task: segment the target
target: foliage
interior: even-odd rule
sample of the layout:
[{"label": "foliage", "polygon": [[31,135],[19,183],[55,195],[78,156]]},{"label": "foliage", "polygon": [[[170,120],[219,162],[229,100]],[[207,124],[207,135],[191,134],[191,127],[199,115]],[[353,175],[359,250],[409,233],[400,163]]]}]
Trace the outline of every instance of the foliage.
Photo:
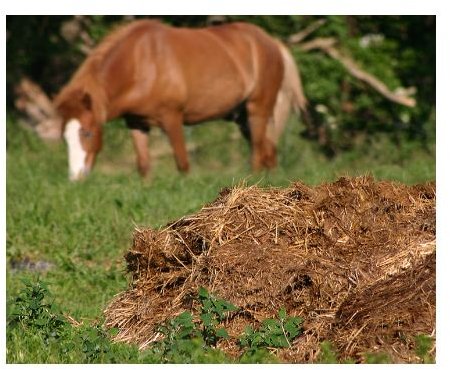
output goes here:
[{"label": "foliage", "polygon": [[328,364],[334,364],[339,363],[337,356],[330,341],[323,341],[320,345],[320,353],[318,361],[319,363]]},{"label": "foliage", "polygon": [[21,330],[28,330],[39,331],[43,336],[45,342],[52,340],[59,340],[67,324],[64,318],[58,311],[54,304],[47,301],[50,296],[47,285],[44,282],[39,280],[34,283],[23,278],[24,289],[19,294],[14,301],[14,307],[9,316],[9,325],[13,328],[20,326]]},{"label": "foliage", "polygon": [[219,328],[216,326],[225,319],[227,313],[238,310],[239,309],[229,302],[215,297],[209,294],[205,288],[201,287],[200,286],[198,295],[201,306],[201,312],[200,317],[202,324],[201,332],[206,344],[211,346],[215,346],[220,338],[228,339],[228,332],[223,328]]},{"label": "foliage", "polygon": [[102,357],[110,351],[110,341],[108,337],[106,332],[98,324],[92,327],[87,327],[81,332],[80,339],[82,343],[81,348],[83,353],[85,357],[85,363],[91,363],[96,362],[96,360],[102,359]]},{"label": "foliage", "polygon": [[190,312],[184,312],[170,320],[157,330],[164,335],[163,339],[155,343],[152,350],[160,354],[163,362],[180,363],[186,363],[211,361],[215,362],[219,360],[221,362],[226,361],[226,356],[219,351],[214,349],[220,339],[228,339],[228,334],[224,327],[219,327],[220,323],[225,319],[228,313],[238,309],[229,302],[211,295],[205,288],[200,286],[197,299],[200,304],[200,312],[196,321]]},{"label": "foliage", "polygon": [[[394,91],[399,88],[412,86],[417,88],[417,107],[407,108],[390,102],[359,80],[349,75],[340,63],[327,57],[319,52],[304,52],[294,47],[294,55],[302,71],[306,95],[310,101],[314,122],[324,127],[329,137],[328,151],[333,153],[380,140],[383,135],[388,137],[398,145],[409,140],[416,140],[426,147],[435,139],[435,121],[434,117],[435,97],[434,64],[435,50],[430,50],[430,45],[420,47],[415,40],[415,33],[408,38],[406,34],[415,32],[410,28],[419,20],[414,17],[329,17],[326,25],[319,29],[315,36],[334,37],[339,40],[339,47],[343,53],[352,57],[363,69],[372,74]],[[422,58],[426,52],[433,66],[425,71],[422,65],[411,65],[411,55]],[[387,31],[390,27],[384,27],[387,23],[403,25],[405,32],[395,34]],[[429,20],[425,16],[422,20],[424,27]],[[429,91],[429,96],[422,95],[423,91]],[[415,73],[418,69],[422,71],[422,75]],[[398,57],[405,54],[404,60]],[[408,51],[403,53],[405,47]]]},{"label": "foliage", "polygon": [[[327,364],[354,364],[355,360],[351,358],[339,359],[339,356],[330,341],[326,340],[320,344],[320,354],[318,359],[318,363]],[[383,352],[375,352],[373,353],[368,353],[364,354],[364,362],[368,364],[388,364],[392,363],[388,354]]]},{"label": "foliage", "polygon": [[295,339],[301,332],[300,324],[304,321],[298,317],[291,317],[286,315],[286,310],[283,308],[278,311],[278,318],[265,319],[261,324],[258,330],[254,330],[251,326],[246,326],[244,335],[240,339],[240,345],[243,347],[248,347],[251,349],[255,349],[261,347],[266,347],[283,348],[290,347],[293,339]]},{"label": "foliage", "polygon": [[[183,312],[160,327],[158,331],[164,335],[163,339],[154,343],[150,351],[160,358],[162,363],[193,363],[216,362],[229,362],[230,360],[220,351],[213,348],[205,341],[211,338],[205,335],[199,322],[194,322],[191,312]],[[216,330],[215,326],[210,328],[211,331]]]},{"label": "foliage", "polygon": [[[45,282],[38,279],[34,281],[23,279],[22,281],[24,286],[15,299],[9,303],[12,307],[8,316],[8,328],[7,335],[9,343],[16,342],[18,335],[24,340],[31,351],[37,351],[42,357],[41,362],[58,362],[107,363],[124,362],[132,355],[137,356],[137,352],[130,346],[124,351],[123,346],[111,343],[110,334],[103,329],[101,324],[88,325],[84,324],[73,328],[68,320],[62,314],[57,306],[53,303],[47,303],[52,296]],[[25,358],[19,359],[15,362],[30,362]],[[57,356],[53,357],[54,352]]]},{"label": "foliage", "polygon": [[[205,288],[200,286],[197,298],[200,304],[199,320],[195,320],[191,312],[184,312],[170,320],[159,328],[159,332],[163,334],[164,338],[153,345],[152,351],[160,354],[163,362],[176,363],[188,363],[209,360],[231,361],[214,348],[219,340],[230,338],[225,328],[219,326],[229,313],[238,310],[233,304],[210,294]],[[300,325],[302,321],[299,317],[288,317],[283,307],[279,312],[278,319],[267,319],[263,321],[258,331],[254,331],[251,327],[247,327],[244,334],[239,339],[240,346],[245,349],[239,359],[239,363],[272,363],[277,362],[276,358],[268,352],[266,348],[277,348],[290,347],[292,342],[301,332]],[[198,351],[203,354],[197,359]]]},{"label": "foliage", "polygon": [[[225,318],[227,313],[239,309],[229,302],[213,296],[204,288],[200,286],[197,299],[201,303],[199,320],[195,320],[192,314],[186,311],[166,322],[157,330],[163,335],[163,339],[154,343],[148,350],[140,354],[131,346],[111,343],[112,332],[108,332],[98,323],[73,328],[55,305],[46,302],[52,296],[45,282],[38,280],[34,282],[23,280],[24,287],[14,301],[14,307],[9,316],[8,325],[14,332],[20,324],[22,330],[31,330],[28,336],[37,334],[42,340],[42,345],[58,343],[61,353],[69,359],[76,352],[81,354],[79,358],[84,363],[116,363],[123,362],[178,363],[222,363],[232,361],[224,353],[211,347],[216,345],[219,339],[228,339],[226,329],[217,327]],[[275,363],[277,359],[268,352],[267,348],[285,348],[290,346],[292,342],[301,332],[301,318],[287,316],[286,311],[283,307],[279,311],[277,319],[265,319],[257,331],[248,326],[239,340],[240,346],[247,349],[239,359],[239,363]],[[432,345],[431,337],[419,334],[416,338],[416,352],[425,364],[434,362],[428,353]],[[340,363],[330,342],[324,340],[321,344],[319,363]],[[390,363],[389,357],[383,353],[370,353],[365,355],[366,363]],[[350,359],[343,363],[353,363]]]},{"label": "foliage", "polygon": [[365,354],[365,362],[368,364],[388,364],[392,363],[392,362],[389,355],[388,354],[383,352],[378,352],[380,353],[369,353]]},{"label": "foliage", "polygon": [[320,353],[317,361],[318,363],[327,364],[340,364],[338,363],[347,364],[354,364],[355,362],[356,361],[350,358],[344,359],[342,360],[338,359],[338,355],[335,350],[332,343],[330,341],[326,340],[320,343]]},{"label": "foliage", "polygon": [[[45,302],[51,296],[45,283],[39,280],[32,282],[23,280],[24,287],[14,302],[14,307],[9,316],[8,327],[8,340],[14,340],[21,330],[26,329],[23,335],[30,340],[42,351],[51,347],[54,351],[57,344],[60,358],[65,362],[98,363],[216,363],[233,362],[224,353],[214,347],[220,339],[227,339],[228,335],[225,329],[217,327],[226,316],[227,312],[233,311],[238,308],[226,301],[210,295],[204,288],[200,288],[198,299],[201,303],[198,320],[189,312],[184,312],[168,321],[159,327],[158,331],[163,335],[163,339],[155,342],[145,351],[139,354],[135,346],[114,343],[110,340],[115,330],[106,331],[100,322],[72,327],[67,320],[54,305]],[[275,358],[261,348],[256,348],[252,351],[248,351],[238,360],[242,363],[276,362]],[[290,318],[280,319],[286,321],[285,325],[288,329]],[[206,314],[210,314],[211,318],[205,318]]]},{"label": "foliage", "polygon": [[281,362],[274,354],[270,352],[265,348],[250,348],[245,350],[239,358],[239,363],[244,364],[275,364]]},{"label": "foliage", "polygon": [[[185,352],[189,344],[197,345],[197,342],[201,341],[199,333],[194,324],[192,314],[189,312],[184,312],[174,318],[169,320],[166,324],[161,326],[157,331],[164,335],[163,339],[154,345],[154,351],[161,353],[162,357],[166,359],[171,358],[178,357]],[[193,340],[194,338],[199,340]]]},{"label": "foliage", "polygon": [[258,359],[258,362],[273,362],[270,355],[265,348],[285,348],[290,347],[293,340],[301,334],[301,324],[303,320],[298,317],[288,317],[285,309],[281,308],[278,313],[278,318],[272,318],[263,320],[257,331],[248,325],[239,339],[239,343],[242,348],[245,348],[245,352],[241,356],[241,363],[248,363],[250,359]]},{"label": "foliage", "polygon": [[429,354],[433,347],[433,338],[427,335],[421,334],[420,334],[416,336],[415,340],[416,350],[415,348],[416,353],[424,364],[431,364],[435,363],[433,356]]}]

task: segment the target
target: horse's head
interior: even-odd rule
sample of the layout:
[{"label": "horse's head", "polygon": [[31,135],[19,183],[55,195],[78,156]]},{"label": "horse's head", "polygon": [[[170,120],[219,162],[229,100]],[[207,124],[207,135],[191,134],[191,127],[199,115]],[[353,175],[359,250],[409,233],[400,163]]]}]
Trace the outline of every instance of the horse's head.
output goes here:
[{"label": "horse's head", "polygon": [[102,145],[102,135],[101,124],[96,119],[92,107],[92,99],[89,94],[81,90],[75,90],[56,103],[57,109],[64,118],[63,129],[62,131],[68,147],[69,169],[69,178],[72,180],[79,180],[88,174],[92,168],[94,164],[96,156]]}]

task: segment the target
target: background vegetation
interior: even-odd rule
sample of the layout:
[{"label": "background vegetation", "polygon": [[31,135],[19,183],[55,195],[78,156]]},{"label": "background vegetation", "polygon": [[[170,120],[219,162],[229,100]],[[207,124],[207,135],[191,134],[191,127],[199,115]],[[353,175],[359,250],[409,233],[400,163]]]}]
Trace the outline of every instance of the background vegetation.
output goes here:
[{"label": "background vegetation", "polygon": [[[72,39],[63,34],[64,25],[74,20],[72,16],[7,16],[7,205],[6,259],[7,263],[7,362],[14,363],[53,362],[57,363],[172,362],[232,362],[219,351],[206,349],[202,340],[189,341],[187,352],[168,355],[171,343],[163,352],[140,352],[133,346],[113,344],[101,327],[103,310],[110,299],[128,286],[123,255],[131,244],[132,233],[135,226],[159,227],[183,215],[196,211],[205,203],[213,200],[222,187],[239,183],[242,179],[265,186],[285,186],[291,181],[301,181],[312,184],[335,180],[338,176],[371,174],[377,178],[412,183],[435,180],[435,18],[426,16],[390,17],[325,17],[327,22],[312,35],[338,37],[339,48],[349,54],[366,70],[374,74],[392,89],[412,86],[417,89],[415,108],[402,107],[386,100],[360,81],[348,75],[341,65],[320,52],[303,52],[293,45],[292,50],[300,67],[315,123],[325,127],[331,139],[326,149],[314,139],[300,135],[305,127],[293,116],[279,145],[279,168],[271,172],[251,174],[249,162],[249,147],[234,124],[222,120],[184,129],[191,151],[192,173],[186,176],[178,174],[166,138],[156,129],[151,131],[150,149],[153,154],[153,175],[151,181],[141,181],[134,169],[134,155],[131,140],[122,121],[118,120],[106,125],[104,145],[94,172],[85,182],[68,183],[66,150],[63,142],[45,143],[26,127],[19,125],[19,117],[13,106],[15,83],[25,74],[39,83],[50,94],[55,93],[68,78],[84,57],[82,50],[89,42],[98,40],[115,24],[124,20],[123,16],[93,16],[82,20],[82,28],[89,37],[79,35]],[[224,20],[238,19],[256,23],[282,39],[302,29],[318,18],[303,16],[231,16]],[[212,21],[208,16],[166,16],[164,22],[186,26],[200,26]],[[276,357],[260,352],[260,348],[239,361],[260,362],[276,361]],[[330,343],[324,343],[322,361],[337,361]],[[426,338],[420,337],[417,346],[424,362],[433,360],[426,357]],[[371,361],[386,361],[382,355],[370,357]],[[361,40],[371,40],[366,48]]]}]

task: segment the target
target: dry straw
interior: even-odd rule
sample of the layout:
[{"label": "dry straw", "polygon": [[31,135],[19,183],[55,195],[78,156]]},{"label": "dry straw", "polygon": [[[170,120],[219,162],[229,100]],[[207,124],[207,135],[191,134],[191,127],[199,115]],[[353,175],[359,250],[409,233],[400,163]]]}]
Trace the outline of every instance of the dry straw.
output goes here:
[{"label": "dry straw", "polygon": [[435,183],[411,186],[386,181],[376,182],[370,177],[340,178],[333,183],[312,187],[296,182],[287,188],[266,188],[239,186],[222,190],[217,199],[194,214],[182,218],[159,230],[136,229],[132,248],[125,257],[133,279],[128,290],[116,296],[105,311],[107,326],[120,329],[115,340],[138,343],[142,349],[160,337],[155,328],[165,320],[193,307],[198,287],[203,286],[216,295],[240,307],[240,311],[228,319],[226,326],[231,338],[218,345],[232,355],[240,354],[235,341],[246,325],[256,325],[265,318],[274,317],[281,307],[285,307],[289,315],[303,317],[305,330],[288,349],[277,350],[280,358],[288,362],[312,362],[318,359],[322,340],[331,340],[341,358],[351,357],[361,361],[367,352],[387,351],[395,362],[417,362],[414,352],[414,336],[420,333],[435,335]]}]

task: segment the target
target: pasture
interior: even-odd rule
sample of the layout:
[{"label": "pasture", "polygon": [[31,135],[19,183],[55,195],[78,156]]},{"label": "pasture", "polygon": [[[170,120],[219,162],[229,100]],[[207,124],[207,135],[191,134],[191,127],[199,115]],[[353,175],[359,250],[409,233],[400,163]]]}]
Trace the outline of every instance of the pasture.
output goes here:
[{"label": "pasture", "polygon": [[[139,353],[134,346],[112,344],[101,327],[103,311],[114,295],[125,290],[128,285],[123,256],[130,246],[135,226],[158,227],[199,209],[206,203],[212,201],[223,187],[235,185],[244,180],[249,184],[287,186],[292,181],[302,181],[310,185],[334,180],[343,175],[354,176],[370,174],[377,179],[394,180],[409,184],[435,180],[435,144],[430,141],[428,151],[416,142],[404,141],[396,144],[386,136],[374,134],[370,144],[359,145],[330,159],[323,154],[315,143],[302,138],[298,133],[303,129],[296,119],[292,118],[279,145],[279,167],[269,172],[251,173],[249,158],[250,148],[234,124],[220,121],[184,128],[191,162],[191,172],[187,175],[178,173],[166,138],[155,128],[150,135],[150,150],[152,154],[152,175],[150,180],[142,181],[135,170],[132,142],[122,120],[106,125],[103,150],[92,174],[81,183],[68,182],[66,149],[63,143],[45,143],[21,126],[10,116],[7,123],[6,232],[6,253],[7,313],[11,314],[17,297],[25,290],[24,279],[32,282],[43,281],[51,294],[44,297],[74,325],[65,326],[60,340],[44,335],[41,329],[7,326],[7,363],[162,362],[155,353]],[[226,362],[231,360],[218,351],[206,352],[194,347],[189,362]],[[247,361],[277,361],[273,358],[263,360],[256,354]],[[324,354],[331,352],[324,343]],[[183,357],[171,361],[188,361]]]}]

